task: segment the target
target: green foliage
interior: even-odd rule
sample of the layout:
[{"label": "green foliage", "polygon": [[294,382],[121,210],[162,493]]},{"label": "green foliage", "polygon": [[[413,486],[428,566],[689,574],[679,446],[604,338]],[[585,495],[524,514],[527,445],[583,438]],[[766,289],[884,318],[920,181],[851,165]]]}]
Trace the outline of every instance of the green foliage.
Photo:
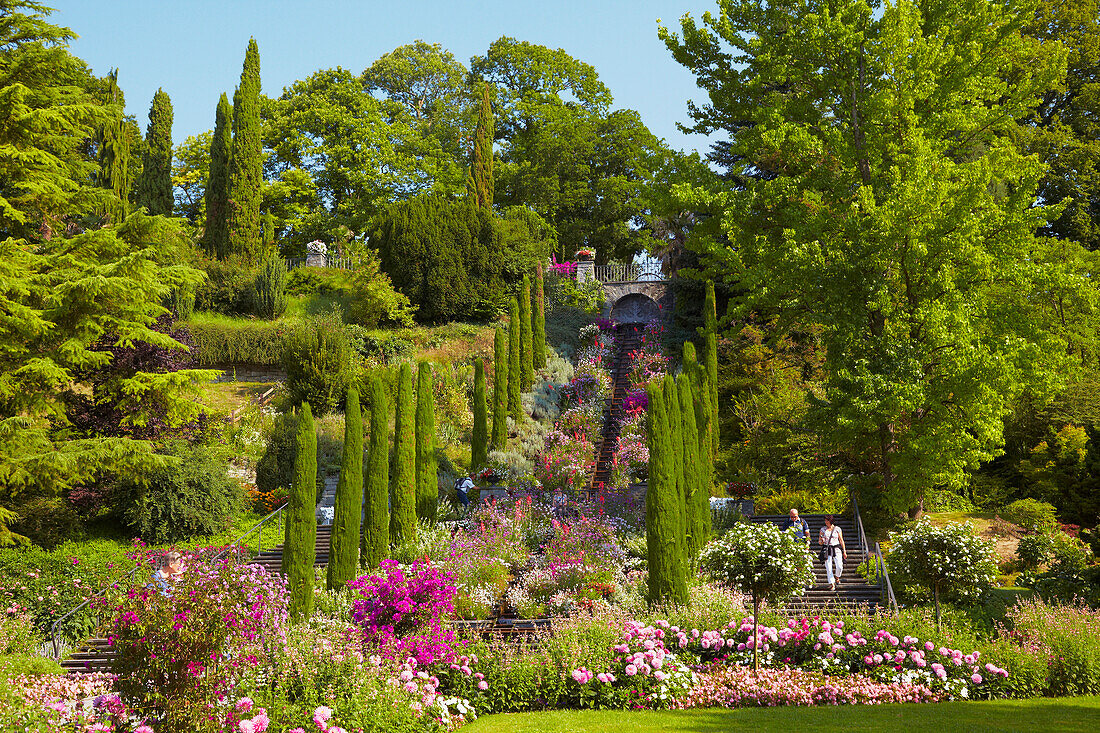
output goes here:
[{"label": "green foliage", "polygon": [[473,426],[471,438],[471,470],[477,470],[484,466],[487,459],[488,447],[488,423],[484,363],[483,359],[479,357],[475,361],[475,369],[473,399]]},{"label": "green foliage", "polygon": [[1034,534],[1021,537],[1017,547],[1016,554],[1021,566],[1025,570],[1033,570],[1048,563],[1053,558],[1055,544],[1053,538],[1047,534]]},{"label": "green foliage", "polygon": [[668,414],[663,387],[657,380],[646,386],[649,403],[647,414],[647,445],[650,457],[648,487],[646,495],[646,529],[648,564],[648,599],[651,604],[664,603],[681,604],[688,600],[685,561],[682,544],[683,531],[680,498],[677,493],[675,473],[677,469],[668,422]]},{"label": "green foliage", "polygon": [[[1025,649],[1049,664],[1042,694],[1054,696],[1095,695],[1100,692],[1100,639],[1096,633],[1100,613],[1075,604],[1048,605],[1033,601],[1020,603],[1009,615],[1014,635]],[[1014,674],[1010,667],[1010,680]]]},{"label": "green foliage", "polygon": [[518,298],[520,335],[520,363],[522,391],[527,392],[531,390],[534,382],[532,339],[531,289],[529,276],[524,275]]},{"label": "green foliage", "polygon": [[284,354],[284,340],[289,326],[284,322],[275,323],[262,321],[203,318],[196,316],[185,324],[193,345],[193,352],[197,363],[206,366],[221,364],[243,363],[272,365],[280,364]]},{"label": "green foliage", "polygon": [[411,366],[406,362],[400,365],[397,390],[392,469],[390,473],[390,539],[392,543],[399,544],[414,536],[416,531],[416,514],[417,494],[415,412],[416,404],[412,378]]},{"label": "green foliage", "polygon": [[508,350],[508,411],[513,420],[519,422],[522,411],[520,396],[522,389],[522,379],[520,330],[518,302],[512,298],[509,311]]},{"label": "green foliage", "polygon": [[[362,565],[374,569],[388,555],[391,533],[389,499],[389,408],[385,385],[377,373],[370,376],[370,408],[371,412],[370,437],[367,471],[367,485],[365,501],[363,506],[364,524],[361,559]],[[399,457],[395,443],[395,460]],[[398,507],[395,502],[394,509],[395,515]]]},{"label": "green foliage", "polygon": [[685,521],[685,558],[694,567],[702,548],[708,539],[710,511],[709,488],[704,479],[704,464],[699,460],[700,450],[700,438],[695,415],[695,398],[692,390],[690,377],[683,372],[676,378],[678,402],[676,406],[681,412],[685,491],[684,501]]},{"label": "green foliage", "polygon": [[214,129],[210,149],[210,170],[205,191],[206,222],[203,233],[202,244],[208,256],[223,259],[230,255],[229,212],[230,158],[232,149],[231,108],[227,96],[223,92],[217,104]]},{"label": "green foliage", "polygon": [[[738,285],[732,316],[782,314],[781,331],[818,330],[824,347],[824,384],[809,406],[828,443],[876,473],[884,508],[913,511],[928,486],[963,487],[972,468],[998,454],[1004,413],[1026,387],[1045,393],[1060,383],[1067,350],[1055,303],[1091,303],[1087,275],[1056,262],[1067,243],[1036,243],[1033,232],[1058,211],[1036,204],[1041,163],[1021,153],[1011,138],[1015,128],[1062,73],[1062,55],[1020,37],[1029,10],[981,0],[956,0],[929,15],[919,3],[905,1],[878,12],[859,0],[804,14],[737,0],[701,22],[684,17],[681,38],[662,27],[659,33],[677,60],[695,73],[710,95],[710,104],[692,108],[696,131],[728,135],[729,181],[720,192],[697,189],[680,203],[706,207],[721,220],[722,237],[691,239],[705,276]],[[801,83],[775,89],[776,81],[790,79],[791,68],[804,69]],[[864,74],[853,90],[856,67]],[[1051,287],[1061,295],[1046,301]]]},{"label": "green foliage", "polygon": [[504,450],[507,439],[508,389],[508,352],[504,330],[498,326],[494,331],[493,391],[493,420],[491,446],[493,450]]},{"label": "green foliage", "polygon": [[114,498],[122,508],[123,520],[128,529],[148,542],[156,544],[174,542],[198,535],[215,534],[227,528],[234,514],[243,509],[245,499],[240,484],[226,475],[227,460],[208,446],[179,444],[169,447],[167,454],[177,459],[169,466],[151,471],[141,478],[120,481]]},{"label": "green foliage", "polygon": [[287,272],[285,260],[274,251],[267,251],[258,265],[253,287],[254,291],[253,298],[256,315],[268,320],[273,320],[281,316],[286,309],[286,294]]},{"label": "green foliage", "polygon": [[133,183],[130,165],[131,148],[128,126],[123,116],[125,104],[122,93],[117,84],[118,70],[117,68],[107,74],[108,88],[103,102],[116,108],[105,123],[101,126],[98,138],[98,151],[99,173],[97,179],[100,186],[111,191],[114,198],[104,207],[108,221],[115,223],[123,221],[129,212],[129,193]]},{"label": "green foliage", "polygon": [[675,483],[675,511],[678,515],[677,522],[677,535],[684,561],[688,561],[686,535],[687,525],[686,498],[687,488],[682,416],[674,377],[670,374],[666,374],[663,380],[664,399],[667,411],[666,418],[668,426],[671,451],[672,471]]},{"label": "green foliage", "polygon": [[369,251],[361,257],[352,277],[350,292],[350,302],[347,313],[349,322],[369,328],[376,328],[381,325],[410,327],[414,325],[414,316],[417,310],[405,295],[395,290],[388,275],[381,271],[380,261],[374,252]]},{"label": "green foliage", "polygon": [[229,172],[228,225],[231,251],[250,260],[256,259],[262,248],[262,234],[260,213],[263,178],[263,158],[261,133],[260,98],[261,89],[260,66],[257,43],[250,37],[242,69],[239,85],[234,94],[232,131],[233,135]]},{"label": "green foliage", "polygon": [[294,476],[286,513],[286,531],[283,550],[282,569],[287,576],[290,593],[290,615],[293,620],[308,620],[313,610],[313,593],[314,565],[316,554],[316,515],[317,435],[309,402],[303,402],[300,407],[296,437],[296,455],[294,463]]},{"label": "green foliage", "polygon": [[352,377],[353,359],[350,344],[338,315],[330,314],[309,318],[293,326],[285,335],[282,363],[287,375],[287,390],[292,403],[307,401],[320,417],[338,408]]},{"label": "green foliage", "polygon": [[67,502],[57,497],[36,497],[15,506],[16,520],[10,524],[10,530],[29,539],[37,545],[49,550],[68,540],[77,539],[83,534],[83,524],[79,516]]},{"label": "green foliage", "polygon": [[[704,322],[703,333],[704,349],[702,363],[706,370],[706,381],[710,403],[709,411],[711,416],[719,415],[718,390],[717,335],[716,300],[713,280],[708,280],[706,284],[706,291],[704,307]],[[712,460],[717,454],[719,443],[719,424],[717,420],[712,418],[710,435]]]},{"label": "green foliage", "polygon": [[418,364],[415,427],[416,514],[419,519],[431,522],[435,520],[439,492],[435,406],[434,380],[430,364],[424,360]]},{"label": "green foliage", "polygon": [[1047,534],[1057,531],[1059,526],[1056,515],[1055,509],[1051,504],[1033,499],[1022,499],[1013,502],[1004,507],[999,513],[1002,518],[1031,531]]},{"label": "green foliage", "polygon": [[533,368],[537,370],[545,367],[547,360],[546,326],[545,317],[545,290],[543,268],[543,264],[541,260],[536,263],[536,277],[532,294],[533,304],[532,327],[532,348]]},{"label": "green foliage", "polygon": [[360,526],[363,509],[363,446],[362,415],[358,390],[353,387],[348,390],[345,408],[345,428],[342,465],[336,493],[326,580],[326,585],[329,590],[341,588],[349,581],[356,577],[360,539]]},{"label": "green foliage", "polygon": [[792,532],[782,532],[774,523],[735,523],[720,536],[710,541],[701,554],[701,566],[715,580],[753,596],[755,600],[765,600],[777,606],[798,594],[812,582],[812,559],[803,542],[797,539]]},{"label": "green foliage", "polygon": [[255,276],[253,264],[241,257],[230,256],[223,260],[202,259],[198,264],[205,272],[208,278],[196,288],[196,307],[201,311],[208,311],[228,315],[238,315],[247,316],[253,313],[254,301],[253,288]]},{"label": "green foliage", "polygon": [[[256,484],[259,491],[266,494],[288,496],[294,477],[294,466],[297,454],[297,440],[298,416],[293,412],[287,412],[278,416],[272,427],[262,455],[257,463],[256,470]],[[323,479],[319,467],[315,482],[318,486],[323,485]]]},{"label": "green foliage", "polygon": [[141,174],[136,185],[136,206],[145,207],[149,215],[172,215],[174,201],[171,180],[172,158],[172,138],[173,110],[169,95],[159,88],[151,104],[143,154]]},{"label": "green foliage", "polygon": [[906,590],[918,585],[932,592],[936,608],[937,626],[940,621],[940,598],[967,602],[977,601],[988,591],[997,576],[996,567],[992,557],[992,544],[976,536],[970,524],[950,523],[941,527],[933,525],[924,518],[909,529],[894,535],[886,561],[895,589]]},{"label": "green foliage", "polygon": [[488,84],[483,82],[481,99],[474,136],[467,189],[467,193],[480,208],[492,211],[494,194],[493,161],[494,123]]},{"label": "green foliage", "polygon": [[1066,425],[1032,448],[1029,455],[1017,465],[1025,480],[1025,492],[1054,506],[1067,522],[1088,525],[1094,525],[1100,517],[1100,480],[1092,471],[1100,462],[1100,449],[1094,443],[1095,433],[1074,425]]}]

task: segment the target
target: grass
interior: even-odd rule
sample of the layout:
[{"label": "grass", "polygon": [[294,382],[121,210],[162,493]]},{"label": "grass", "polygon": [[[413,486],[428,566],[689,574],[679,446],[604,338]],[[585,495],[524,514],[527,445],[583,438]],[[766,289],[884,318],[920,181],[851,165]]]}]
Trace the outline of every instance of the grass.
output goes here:
[{"label": "grass", "polygon": [[558,711],[487,716],[462,729],[464,733],[624,733],[689,731],[696,733],[735,731],[882,731],[933,730],[937,733],[984,731],[1059,731],[1063,733],[1094,733],[1100,726],[1100,697],[1067,698],[926,704],[896,704],[876,706],[842,706],[825,708],[791,707],[741,709],[710,709],[675,711]]},{"label": "grass", "polygon": [[257,398],[277,383],[257,382],[210,382],[202,386],[202,403],[216,414],[225,415]]}]

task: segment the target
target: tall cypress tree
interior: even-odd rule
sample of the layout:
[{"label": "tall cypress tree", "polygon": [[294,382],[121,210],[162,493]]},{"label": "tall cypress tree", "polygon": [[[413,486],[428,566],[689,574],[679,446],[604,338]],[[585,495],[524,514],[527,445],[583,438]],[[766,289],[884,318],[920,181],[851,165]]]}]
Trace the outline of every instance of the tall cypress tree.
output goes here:
[{"label": "tall cypress tree", "polygon": [[695,402],[689,372],[682,372],[676,377],[678,399],[678,408],[680,412],[683,444],[685,492],[685,558],[693,568],[702,547],[704,531],[700,509],[705,501],[709,513],[709,493],[703,498],[703,489],[700,478],[699,453],[699,436],[695,414]]},{"label": "tall cypress tree", "polygon": [[276,235],[275,232],[275,217],[271,211],[267,211],[264,215],[263,220],[263,242],[265,251],[274,251]]},{"label": "tall cypress tree", "polygon": [[686,524],[684,460],[681,415],[679,408],[679,400],[674,378],[671,374],[666,374],[663,381],[664,398],[667,409],[666,418],[671,449],[672,472],[676,499],[676,512],[678,516],[678,539],[682,550],[685,543]]},{"label": "tall cypress tree", "polygon": [[231,251],[255,259],[261,250],[262,237],[260,211],[262,178],[262,152],[260,106],[261,81],[258,48],[254,39],[250,39],[245,57],[239,85],[235,93],[233,103],[233,137],[230,169],[229,204],[229,231]]},{"label": "tall cypress tree", "polygon": [[113,108],[110,120],[103,125],[99,134],[98,161],[100,169],[98,177],[99,186],[113,192],[116,198],[106,207],[105,214],[111,222],[121,222],[129,212],[129,193],[131,185],[130,170],[130,141],[125,129],[123,117],[124,100],[117,83],[118,69],[114,69],[108,75],[108,89],[103,102]]},{"label": "tall cypress tree", "polygon": [[296,621],[310,618],[313,608],[313,570],[316,554],[316,541],[317,445],[315,428],[309,404],[304,402],[300,408],[297,433],[297,451],[294,464],[293,480],[287,509],[285,538],[282,562],[283,570],[287,575],[290,594],[289,606],[291,618]]},{"label": "tall cypress tree", "polygon": [[486,398],[486,389],[484,363],[482,358],[478,357],[475,361],[475,367],[473,401],[473,423],[471,445],[471,469],[476,470],[485,466],[487,460],[488,442],[488,422]]},{"label": "tall cypress tree", "polygon": [[524,275],[519,297],[520,337],[520,353],[521,381],[524,391],[530,391],[534,382],[532,338],[531,290],[529,277]]},{"label": "tall cypress tree", "polygon": [[646,530],[648,565],[648,599],[651,604],[670,602],[682,603],[687,601],[687,585],[681,545],[679,539],[679,523],[672,448],[669,432],[664,386],[661,380],[655,380],[646,385],[649,406],[647,412],[647,443],[649,451],[649,476],[646,497]]},{"label": "tall cypress tree", "polygon": [[697,432],[697,444],[692,454],[697,463],[696,470],[697,489],[694,502],[689,501],[688,512],[694,512],[695,529],[700,534],[695,544],[697,551],[703,547],[710,538],[712,531],[710,496],[713,484],[713,462],[711,456],[711,439],[710,435],[712,422],[710,411],[711,403],[709,395],[708,380],[705,367],[698,362],[695,344],[686,340],[683,347],[682,371],[690,378],[693,401],[693,408]]},{"label": "tall cypress tree", "polygon": [[503,450],[506,444],[507,436],[507,426],[506,421],[508,410],[508,354],[505,334],[503,329],[498,326],[495,330],[494,337],[494,349],[493,420],[491,446],[493,450]]},{"label": "tall cypress tree", "polygon": [[358,389],[352,388],[347,392],[345,415],[345,427],[343,453],[340,477],[337,486],[327,572],[327,589],[332,590],[343,587],[348,581],[354,578],[358,559],[360,529],[363,500],[363,450],[362,417]]},{"label": "tall cypress tree", "polygon": [[416,514],[419,519],[430,522],[435,522],[439,488],[438,479],[438,463],[436,453],[435,418],[434,411],[434,380],[430,365],[425,361],[421,361],[418,368],[416,414],[416,447],[415,456],[416,478]]},{"label": "tall cypress tree", "polygon": [[224,92],[220,98],[216,109],[215,122],[210,151],[210,167],[207,184],[204,194],[206,210],[206,222],[202,239],[203,248],[209,256],[223,259],[230,254],[229,221],[228,217],[229,201],[229,171],[232,143],[231,123],[233,111]]},{"label": "tall cypress tree", "polygon": [[362,540],[361,562],[366,568],[376,568],[388,554],[390,538],[389,489],[389,408],[385,386],[381,378],[376,374],[370,377],[371,427],[367,471],[367,490],[363,507],[364,529]]},{"label": "tall cypress tree", "polygon": [[519,422],[521,409],[521,379],[522,381],[519,312],[517,301],[513,298],[510,303],[509,315],[508,362],[508,410],[514,421]]},{"label": "tall cypress tree", "polygon": [[399,545],[416,537],[416,501],[417,497],[416,474],[415,399],[414,394],[411,367],[408,363],[403,363],[399,371],[397,391],[393,455],[393,464],[390,476],[391,507],[390,528],[391,541]]},{"label": "tall cypress tree", "polygon": [[493,152],[493,143],[495,132],[495,125],[489,95],[488,84],[484,82],[475,135],[467,184],[467,195],[482,209],[491,210],[494,196]]},{"label": "tall cypress tree", "polygon": [[544,279],[542,261],[536,263],[536,275],[533,299],[532,342],[533,368],[537,370],[545,367],[547,362],[547,350],[545,324],[545,302]]},{"label": "tall cypress tree", "polygon": [[711,433],[711,456],[712,460],[717,456],[719,437],[718,408],[717,369],[717,333],[716,300],[713,280],[708,280],[706,284],[706,293],[704,307],[704,333],[705,341],[703,362],[707,371],[708,379],[708,390],[712,420]]},{"label": "tall cypress tree", "polygon": [[173,207],[173,199],[171,178],[173,109],[169,95],[159,88],[152,101],[144,147],[142,170],[137,187],[137,205],[145,207],[149,214],[171,216]]}]

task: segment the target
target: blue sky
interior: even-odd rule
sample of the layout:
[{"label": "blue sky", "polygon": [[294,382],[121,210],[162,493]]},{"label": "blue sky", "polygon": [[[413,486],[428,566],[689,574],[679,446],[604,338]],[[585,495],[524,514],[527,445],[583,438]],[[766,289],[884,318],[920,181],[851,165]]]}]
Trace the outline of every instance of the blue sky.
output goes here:
[{"label": "blue sky", "polygon": [[260,50],[263,93],[275,97],[288,85],[319,69],[340,66],[358,73],[384,53],[418,39],[442,45],[468,66],[470,56],[483,54],[491,42],[504,35],[555,48],[593,65],[615,97],[615,106],[636,109],[653,132],[678,149],[707,151],[707,138],[680,134],[675,122],[687,122],[686,99],[703,99],[692,75],[676,63],[656,35],[656,18],[674,28],[685,11],[697,17],[716,6],[711,0],[552,0],[537,2],[407,0],[371,1],[303,0],[45,0],[58,10],[50,20],[79,34],[71,49],[100,76],[117,66],[129,113],[135,115],[144,131],[149,105],[158,86],[170,94],[174,109],[173,143],[212,127],[217,99],[224,90],[230,97],[238,81],[248,37],[255,36]]}]

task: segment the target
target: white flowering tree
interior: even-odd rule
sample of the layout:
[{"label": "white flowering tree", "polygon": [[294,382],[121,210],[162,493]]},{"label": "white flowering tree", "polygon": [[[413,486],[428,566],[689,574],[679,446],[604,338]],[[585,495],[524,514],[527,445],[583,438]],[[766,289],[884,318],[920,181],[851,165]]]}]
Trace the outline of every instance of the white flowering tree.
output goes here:
[{"label": "white flowering tree", "polygon": [[997,569],[993,557],[993,544],[975,535],[970,523],[951,523],[941,526],[935,526],[925,518],[907,530],[894,536],[893,545],[886,559],[890,573],[895,576],[900,584],[919,585],[931,590],[934,602],[937,630],[941,624],[940,595],[949,594],[963,600],[977,600],[991,587],[996,577]]},{"label": "white flowering tree", "polygon": [[700,565],[712,578],[751,595],[753,601],[754,619],[753,656],[755,670],[759,671],[759,610],[761,601],[780,604],[802,591],[813,581],[812,560],[804,540],[797,539],[792,531],[782,531],[774,524],[739,523],[706,545],[700,556]]}]

